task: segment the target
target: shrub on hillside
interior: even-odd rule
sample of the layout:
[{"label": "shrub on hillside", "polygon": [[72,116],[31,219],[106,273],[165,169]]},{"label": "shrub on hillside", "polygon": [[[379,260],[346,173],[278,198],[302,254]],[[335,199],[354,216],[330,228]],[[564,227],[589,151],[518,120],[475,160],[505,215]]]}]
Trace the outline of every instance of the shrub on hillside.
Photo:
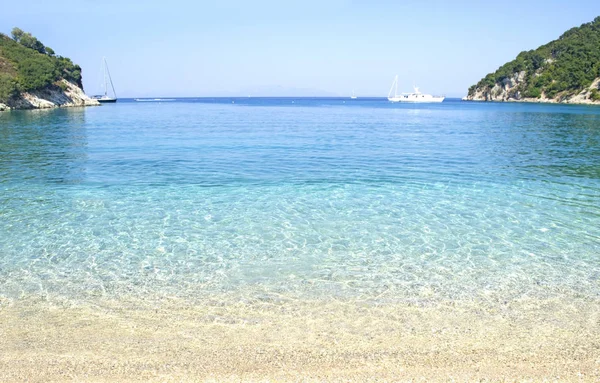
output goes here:
[{"label": "shrub on hillside", "polygon": [[0,103],[5,103],[11,98],[18,94],[18,85],[14,78],[9,75],[4,73],[0,73]]},{"label": "shrub on hillside", "polygon": [[[40,49],[44,46],[39,41],[29,34],[15,27],[12,32],[13,40],[7,36],[0,34],[0,55],[14,64],[17,71],[15,80],[18,84],[21,91],[27,91],[41,89],[51,85],[57,81],[63,78],[82,87],[81,68],[73,63],[70,59],[59,56],[54,56],[54,51],[50,48]],[[39,45],[35,42],[38,41]]]}]

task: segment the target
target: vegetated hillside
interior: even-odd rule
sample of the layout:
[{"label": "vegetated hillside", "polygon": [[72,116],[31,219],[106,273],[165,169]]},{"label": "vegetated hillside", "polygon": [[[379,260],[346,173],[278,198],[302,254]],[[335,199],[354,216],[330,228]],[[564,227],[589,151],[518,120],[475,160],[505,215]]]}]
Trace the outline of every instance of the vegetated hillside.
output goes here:
[{"label": "vegetated hillside", "polygon": [[593,103],[600,102],[600,16],[593,21],[566,31],[560,38],[533,50],[521,52],[516,59],[505,64],[493,73],[489,74],[475,85],[469,88],[467,99],[471,100],[494,101],[522,101],[584,103]]},{"label": "vegetated hillside", "polygon": [[[88,104],[82,89],[82,83],[81,68],[68,58],[57,56],[51,48],[44,46],[37,38],[15,27],[12,32],[12,38],[0,33],[0,103],[18,108],[52,107],[48,103],[54,104],[54,106],[82,104]],[[41,99],[43,106],[35,102]],[[59,101],[55,100],[58,96],[63,96]],[[49,96],[50,100],[43,95]]]}]

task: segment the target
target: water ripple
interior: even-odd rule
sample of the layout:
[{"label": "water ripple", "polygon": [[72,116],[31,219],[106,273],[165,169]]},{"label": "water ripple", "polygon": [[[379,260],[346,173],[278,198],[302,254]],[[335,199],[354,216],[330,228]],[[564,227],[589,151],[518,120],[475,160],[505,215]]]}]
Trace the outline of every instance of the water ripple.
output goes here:
[{"label": "water ripple", "polygon": [[286,100],[186,101],[155,105],[127,102],[100,108],[4,113],[0,117],[0,295],[14,298],[26,294],[56,295],[73,298],[168,295],[190,298],[231,291],[291,292],[321,296],[376,297],[388,300],[484,299],[557,296],[564,293],[600,297],[600,179],[596,160],[600,157],[600,112],[593,108],[532,105],[481,105],[452,102],[436,106],[396,106],[375,99],[349,105],[333,100],[301,100],[292,106]]}]

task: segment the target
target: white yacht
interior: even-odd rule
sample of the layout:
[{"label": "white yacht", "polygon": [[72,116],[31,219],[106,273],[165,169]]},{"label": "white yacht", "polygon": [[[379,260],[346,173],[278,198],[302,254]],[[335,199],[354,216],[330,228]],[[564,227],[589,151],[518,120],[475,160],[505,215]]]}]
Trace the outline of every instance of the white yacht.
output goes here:
[{"label": "white yacht", "polygon": [[[437,103],[441,102],[446,98],[443,96],[434,96],[427,94],[421,93],[418,87],[414,87],[414,93],[403,93],[399,94],[397,93],[398,83],[398,76],[396,76],[388,94],[388,100],[392,102],[401,102],[424,103]],[[392,95],[392,91],[394,91],[394,95]]]},{"label": "white yacht", "polygon": [[351,97],[349,98],[353,99],[357,99],[357,95],[356,97],[355,93],[353,89]]}]

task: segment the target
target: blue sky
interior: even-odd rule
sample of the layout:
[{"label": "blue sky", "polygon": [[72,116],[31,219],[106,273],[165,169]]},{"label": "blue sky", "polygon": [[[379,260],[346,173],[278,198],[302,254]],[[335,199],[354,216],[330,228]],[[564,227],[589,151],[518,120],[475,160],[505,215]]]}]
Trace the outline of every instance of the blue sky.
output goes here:
[{"label": "blue sky", "polygon": [[354,88],[358,96],[386,96],[395,74],[399,75],[400,90],[409,91],[414,83],[424,92],[457,96],[464,95],[468,87],[524,50],[533,49],[560,36],[565,30],[592,20],[600,14],[600,1],[452,1],[347,1],[341,0],[301,1],[183,1],[125,0],[35,1],[3,3],[0,15],[0,31],[8,34],[14,25],[32,33],[48,46],[82,66],[86,93],[99,92],[101,57],[107,58],[119,97],[174,96],[349,95]]}]

